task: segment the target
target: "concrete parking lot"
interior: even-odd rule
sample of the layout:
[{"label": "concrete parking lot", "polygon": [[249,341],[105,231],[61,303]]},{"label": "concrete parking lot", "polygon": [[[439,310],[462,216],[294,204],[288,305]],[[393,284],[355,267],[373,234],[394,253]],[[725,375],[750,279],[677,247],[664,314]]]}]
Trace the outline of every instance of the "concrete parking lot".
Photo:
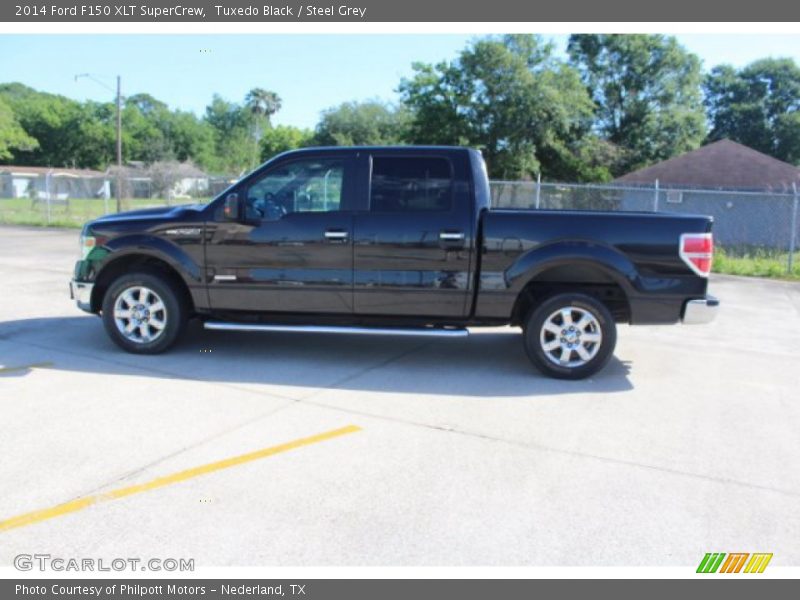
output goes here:
[{"label": "concrete parking lot", "polygon": [[[1,227],[0,232],[0,416],[0,522],[88,497],[99,502],[34,515],[19,526],[0,531],[0,566],[22,552],[82,557],[189,557],[198,565],[696,565],[706,552],[773,552],[772,565],[800,565],[800,284],[724,277],[713,278],[710,290],[724,302],[719,319],[706,327],[621,327],[616,357],[602,374],[581,382],[555,381],[539,375],[526,359],[517,329],[476,330],[465,340],[207,332],[196,326],[172,352],[152,358],[125,354],[109,341],[98,318],[81,313],[68,298],[67,284],[78,249],[76,231]],[[264,449],[262,456],[222,465],[218,462]],[[318,440],[306,438],[352,425],[344,434]],[[207,472],[180,474],[207,463],[218,465]]]}]

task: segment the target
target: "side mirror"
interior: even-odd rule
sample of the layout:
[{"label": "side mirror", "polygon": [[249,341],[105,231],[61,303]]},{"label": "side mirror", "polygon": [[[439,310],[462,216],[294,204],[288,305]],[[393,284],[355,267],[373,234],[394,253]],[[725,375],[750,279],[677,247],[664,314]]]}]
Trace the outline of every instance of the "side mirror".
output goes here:
[{"label": "side mirror", "polygon": [[237,193],[229,193],[225,199],[223,206],[223,217],[229,221],[238,221],[240,217],[240,208],[239,197]]}]

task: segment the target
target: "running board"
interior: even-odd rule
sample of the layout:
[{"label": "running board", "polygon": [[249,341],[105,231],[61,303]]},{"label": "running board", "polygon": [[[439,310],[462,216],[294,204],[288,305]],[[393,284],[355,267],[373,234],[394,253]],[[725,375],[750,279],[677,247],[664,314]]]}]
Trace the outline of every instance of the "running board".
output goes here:
[{"label": "running board", "polygon": [[401,336],[430,337],[466,337],[470,334],[466,328],[425,328],[421,327],[413,328],[390,328],[347,326],[304,325],[243,323],[212,321],[208,321],[204,323],[205,329],[214,330],[260,332],[258,331],[317,333],[334,334],[382,335]]}]

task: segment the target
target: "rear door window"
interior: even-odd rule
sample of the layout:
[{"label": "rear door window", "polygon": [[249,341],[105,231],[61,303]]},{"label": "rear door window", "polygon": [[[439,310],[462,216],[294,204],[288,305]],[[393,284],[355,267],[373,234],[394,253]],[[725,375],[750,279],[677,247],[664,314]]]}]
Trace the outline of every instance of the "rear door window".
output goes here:
[{"label": "rear door window", "polygon": [[376,157],[372,158],[372,168],[370,194],[370,211],[375,212],[415,212],[450,211],[453,201],[453,173],[450,161],[441,157]]}]

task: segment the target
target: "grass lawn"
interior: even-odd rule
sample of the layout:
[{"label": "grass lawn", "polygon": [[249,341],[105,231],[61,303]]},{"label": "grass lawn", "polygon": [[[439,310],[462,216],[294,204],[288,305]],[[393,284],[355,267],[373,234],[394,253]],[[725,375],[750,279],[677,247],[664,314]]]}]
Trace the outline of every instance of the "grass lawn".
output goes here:
[{"label": "grass lawn", "polygon": [[713,272],[726,274],[746,276],[776,278],[789,280],[800,281],[800,251],[794,253],[792,273],[787,272],[788,260],[788,252],[778,253],[766,251],[762,249],[750,249],[743,255],[738,255],[718,245],[715,249],[713,264]]},{"label": "grass lawn", "polygon": [[[46,203],[40,200],[35,203],[30,199],[24,198],[16,199],[0,199],[0,223],[5,224],[26,225],[80,228],[85,222],[105,214],[106,201],[102,199],[71,199],[65,203],[51,205],[49,222]],[[123,210],[134,210],[169,205],[165,199],[157,198],[150,199],[129,199],[123,200]],[[208,198],[172,200],[173,205],[202,202],[207,202]],[[116,212],[116,200],[112,198],[107,201],[108,212]]]}]

